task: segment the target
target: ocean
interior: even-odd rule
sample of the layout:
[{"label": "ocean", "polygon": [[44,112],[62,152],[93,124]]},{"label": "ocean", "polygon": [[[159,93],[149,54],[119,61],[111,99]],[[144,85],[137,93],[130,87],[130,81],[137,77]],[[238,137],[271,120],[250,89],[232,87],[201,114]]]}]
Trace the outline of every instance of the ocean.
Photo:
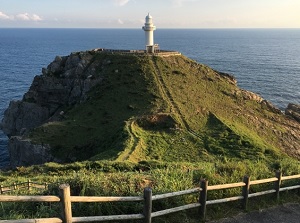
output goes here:
[{"label": "ocean", "polygon": [[[154,34],[155,42],[159,44],[161,49],[178,51],[186,56],[199,62],[208,65],[214,69],[234,75],[238,82],[238,87],[257,93],[283,111],[290,102],[300,104],[300,29],[157,29]],[[118,49],[144,49],[144,33],[142,29],[0,29],[0,119],[2,120],[4,112],[11,100],[21,100],[24,93],[28,90],[35,75],[41,74],[41,69],[53,61],[56,55],[68,55],[73,52],[97,48]],[[7,138],[0,130],[0,168],[8,165]]]}]

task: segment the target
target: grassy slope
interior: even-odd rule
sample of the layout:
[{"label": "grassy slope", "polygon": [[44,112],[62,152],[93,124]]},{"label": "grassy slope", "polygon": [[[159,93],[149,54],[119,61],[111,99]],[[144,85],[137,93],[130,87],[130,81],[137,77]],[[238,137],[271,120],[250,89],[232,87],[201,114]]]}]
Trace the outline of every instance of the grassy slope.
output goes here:
[{"label": "grassy slope", "polygon": [[[183,56],[159,57],[146,57],[130,55],[111,55],[102,53],[95,56],[94,60],[110,61],[109,65],[99,66],[96,72],[104,78],[103,83],[90,92],[90,97],[88,101],[73,108],[66,108],[65,121],[49,123],[34,130],[30,137],[36,142],[49,143],[52,147],[55,155],[67,161],[84,160],[88,159],[97,160],[109,159],[122,161],[127,160],[136,162],[141,160],[184,161],[194,162],[202,160],[210,161],[221,156],[230,158],[243,159],[265,159],[272,162],[282,155],[270,129],[259,126],[248,117],[256,117],[268,121],[277,114],[262,109],[260,104],[254,101],[244,100],[242,95],[234,94],[239,89],[226,78],[206,66],[197,63]],[[195,132],[197,136],[190,134],[188,130]],[[160,117],[167,116],[168,121]],[[152,120],[148,115],[153,115]]]},{"label": "grassy slope", "polygon": [[[208,67],[198,64],[182,56],[159,58],[97,54],[95,60],[101,60],[105,66],[99,66],[96,72],[104,78],[103,83],[91,91],[88,101],[73,108],[65,108],[65,120],[46,124],[34,130],[31,134],[31,139],[39,143],[51,143],[55,155],[68,161],[93,159],[64,165],[53,163],[49,163],[40,166],[20,167],[13,171],[0,172],[0,182],[4,185],[31,180],[37,182],[49,182],[50,188],[43,194],[57,194],[58,185],[62,183],[70,183],[73,195],[100,196],[115,196],[140,195],[144,187],[151,186],[155,194],[189,189],[199,185],[199,179],[208,179],[210,185],[241,181],[242,176],[250,174],[252,180],[273,177],[275,170],[281,169],[284,175],[299,174],[299,161],[282,154],[277,143],[277,139],[268,128],[272,124],[273,129],[280,130],[281,126],[271,122],[273,118],[281,119],[280,115],[262,109],[259,103],[243,99],[243,96],[231,93],[238,90],[237,87]],[[0,209],[0,219],[8,219],[42,217],[55,217],[59,212],[59,207],[54,205],[18,203],[4,203]],[[80,204],[74,207],[74,216],[121,214],[139,213],[142,208],[140,204],[121,205],[103,204],[86,205]],[[154,222],[199,222],[196,210],[171,215],[155,219]],[[154,211],[198,201],[196,195],[156,202],[152,205]],[[224,217],[232,214],[238,209],[239,203],[229,205],[210,207],[208,211],[209,218]],[[212,192],[209,195],[210,199],[226,196],[240,194],[240,189]],[[257,209],[267,204],[263,199],[253,201]],[[265,126],[257,125],[256,118],[269,124]],[[286,194],[286,197],[299,201],[299,196]],[[253,187],[254,192],[265,188]]]}]

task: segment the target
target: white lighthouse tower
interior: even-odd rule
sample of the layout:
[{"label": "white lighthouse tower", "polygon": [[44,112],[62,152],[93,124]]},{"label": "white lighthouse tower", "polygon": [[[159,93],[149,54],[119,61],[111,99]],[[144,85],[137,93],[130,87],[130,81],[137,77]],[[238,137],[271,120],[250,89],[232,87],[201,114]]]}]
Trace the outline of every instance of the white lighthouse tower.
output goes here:
[{"label": "white lighthouse tower", "polygon": [[155,48],[154,39],[153,31],[157,29],[156,28],[153,24],[152,20],[152,16],[148,13],[148,14],[145,19],[145,26],[142,27],[145,32],[145,38],[146,52],[150,53],[154,53]]}]

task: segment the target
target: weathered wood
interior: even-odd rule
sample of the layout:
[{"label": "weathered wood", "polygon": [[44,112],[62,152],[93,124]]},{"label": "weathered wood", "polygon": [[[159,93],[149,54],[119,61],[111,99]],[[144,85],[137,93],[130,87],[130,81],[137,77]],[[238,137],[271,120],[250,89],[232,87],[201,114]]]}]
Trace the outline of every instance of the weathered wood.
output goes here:
[{"label": "weathered wood", "polygon": [[56,196],[13,196],[1,195],[0,198],[0,202],[59,202],[60,200],[60,198]]},{"label": "weathered wood", "polygon": [[145,199],[142,197],[101,197],[83,196],[71,196],[71,202],[109,202],[124,201],[128,202],[137,201],[142,201]]},{"label": "weathered wood", "polygon": [[30,180],[28,180],[27,184],[27,188],[29,192],[31,189],[31,184]]},{"label": "weathered wood", "polygon": [[27,219],[11,220],[0,220],[0,223],[62,223],[62,220],[58,218],[41,218],[37,219]]},{"label": "weathered wood", "polygon": [[201,220],[205,220],[206,216],[206,207],[207,195],[208,181],[204,179],[202,181],[201,179],[200,186],[201,190],[199,199],[200,207],[199,211],[200,213],[200,217],[203,219]]},{"label": "weathered wood", "polygon": [[227,189],[232,188],[245,186],[245,183],[243,182],[238,182],[240,183],[236,183],[226,184],[218,185],[208,186],[207,190],[209,191],[212,190]]},{"label": "weathered wood", "polygon": [[144,189],[144,209],[143,213],[145,218],[144,221],[146,223],[151,223],[152,219],[151,217],[152,209],[152,189],[149,187],[148,187]]},{"label": "weathered wood", "polygon": [[64,223],[72,223],[72,216],[71,201],[70,190],[70,186],[67,184],[63,184],[59,186],[59,191],[61,202],[62,219]]},{"label": "weathered wood", "polygon": [[163,199],[171,197],[183,195],[199,192],[201,191],[201,188],[195,188],[193,189],[192,189],[181,191],[168,193],[164,194],[156,195],[152,196],[152,200],[154,201],[155,200]]},{"label": "weathered wood", "polygon": [[248,199],[250,187],[250,177],[246,176],[244,176],[243,181],[245,184],[245,185],[242,189],[242,194],[243,198],[242,205],[245,210],[247,210],[248,203]]},{"label": "weathered wood", "polygon": [[282,176],[282,179],[280,180],[287,180],[300,178],[300,174],[296,175],[288,176]]},{"label": "weathered wood", "polygon": [[[280,172],[276,172],[276,177],[266,179],[251,181],[249,177],[244,177],[243,182],[228,184],[208,186],[208,182],[204,180],[201,183],[200,187],[192,189],[163,194],[152,196],[152,192],[151,188],[145,188],[144,193],[144,197],[99,197],[77,196],[70,196],[70,186],[65,184],[60,186],[60,197],[54,196],[12,196],[0,195],[0,202],[61,202],[62,205],[63,219],[55,218],[28,219],[14,220],[0,220],[0,223],[8,222],[9,223],[18,222],[22,223],[41,222],[51,223],[72,222],[82,222],[105,221],[124,220],[145,219],[145,222],[151,223],[153,217],[156,217],[188,209],[199,207],[202,219],[205,219],[206,209],[206,205],[209,205],[228,202],[230,201],[243,200],[243,206],[247,209],[248,198],[260,196],[267,194],[276,193],[277,198],[279,196],[279,192],[289,190],[300,189],[300,185],[290,186],[291,187],[280,188],[281,180],[300,179],[300,174],[291,176],[282,176]],[[144,200],[144,214],[117,215],[107,216],[75,217],[72,218],[71,203],[74,202],[108,202],[127,201],[132,202]],[[152,200],[156,200],[199,192],[200,192],[199,203],[194,203],[159,211],[152,213]],[[214,200],[207,201],[207,191],[232,188],[243,186],[243,196],[238,196]],[[0,190],[1,194],[11,191],[15,189],[25,188],[29,189],[33,187],[41,189],[43,188],[47,188],[47,184],[40,184],[29,181],[22,183],[15,183],[7,187],[0,185]],[[255,193],[249,194],[250,185],[260,184],[274,182],[274,189]]]},{"label": "weathered wood", "polygon": [[236,197],[222,198],[224,199],[211,200],[207,201],[206,204],[207,205],[222,203],[230,202],[231,201],[242,200],[245,198],[242,196],[234,196]]},{"label": "weathered wood", "polygon": [[278,180],[276,177],[271,178],[265,179],[251,181],[250,184],[252,185],[261,184],[265,183],[274,182]]},{"label": "weathered wood", "polygon": [[87,222],[104,221],[121,220],[128,220],[143,219],[144,217],[144,215],[142,214],[133,214],[129,215],[119,215],[103,216],[99,216],[81,217],[74,217],[72,218],[72,222]]},{"label": "weathered wood", "polygon": [[174,213],[180,211],[194,208],[199,207],[200,207],[200,203],[193,203],[191,204],[185,205],[177,207],[164,210],[155,212],[153,212],[151,216],[153,217],[151,218],[156,217],[169,214],[172,213]]},{"label": "weathered wood", "polygon": [[280,192],[283,191],[291,190],[296,189],[300,189],[300,185],[294,185],[296,186],[284,187],[285,188],[280,188]]},{"label": "weathered wood", "polygon": [[278,180],[274,182],[274,188],[276,191],[276,197],[277,201],[279,201],[279,197],[281,181],[282,175],[281,171],[276,171],[275,176],[277,179]]},{"label": "weathered wood", "polygon": [[255,193],[249,194],[248,198],[249,196],[249,198],[263,195],[267,194],[276,193],[276,190],[272,189],[273,190],[269,190]]}]

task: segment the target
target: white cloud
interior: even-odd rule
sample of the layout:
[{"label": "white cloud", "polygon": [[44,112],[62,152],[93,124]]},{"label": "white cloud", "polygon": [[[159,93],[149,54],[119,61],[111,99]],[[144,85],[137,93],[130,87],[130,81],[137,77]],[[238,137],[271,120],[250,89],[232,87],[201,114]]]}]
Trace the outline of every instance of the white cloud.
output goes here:
[{"label": "white cloud", "polygon": [[119,6],[123,6],[127,4],[130,0],[114,0],[115,5]]},{"label": "white cloud", "polygon": [[16,15],[16,18],[20,20],[27,21],[42,21],[42,18],[39,16],[35,14],[30,15],[29,13],[24,13]]},{"label": "white cloud", "polygon": [[33,21],[42,21],[43,19],[39,16],[35,14],[33,14],[31,18]]},{"label": "white cloud", "polygon": [[120,19],[118,19],[118,24],[123,25],[124,23],[125,22]]},{"label": "white cloud", "polygon": [[4,13],[0,11],[0,19],[6,20],[11,18],[10,17]]},{"label": "white cloud", "polygon": [[188,2],[192,2],[197,0],[171,0],[174,7],[182,7],[184,3]]},{"label": "white cloud", "polygon": [[16,15],[16,18],[20,20],[29,21],[30,20],[29,15],[28,13],[22,13],[24,14],[20,14]]}]

